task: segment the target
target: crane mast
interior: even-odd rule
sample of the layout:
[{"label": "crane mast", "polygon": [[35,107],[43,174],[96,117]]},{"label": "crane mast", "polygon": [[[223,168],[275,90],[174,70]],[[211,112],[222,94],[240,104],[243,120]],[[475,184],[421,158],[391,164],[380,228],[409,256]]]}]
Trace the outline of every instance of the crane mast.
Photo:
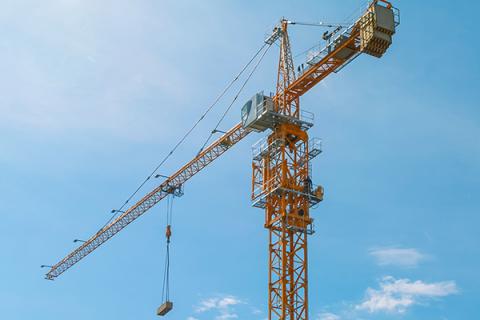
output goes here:
[{"label": "crane mast", "polygon": [[[268,137],[269,149],[260,160],[254,160],[253,168],[253,178],[264,182],[265,194],[265,226],[269,231],[269,319],[308,319],[307,249],[307,235],[308,229],[312,222],[309,215],[309,194],[305,193],[309,179],[308,139],[307,128],[302,126],[301,122],[287,120],[300,120],[300,110],[299,95],[292,100],[287,94],[287,89],[296,79],[295,72],[287,29],[289,21],[281,20],[281,35],[279,66],[274,104],[276,112],[284,116],[283,121],[276,122],[272,132]],[[256,186],[260,181],[253,181]]]},{"label": "crane mast", "polygon": [[318,145],[310,145],[307,130],[313,125],[300,109],[299,98],[319,82],[333,72],[337,72],[363,52],[380,58],[391,44],[391,37],[395,30],[395,14],[390,3],[385,1],[383,6],[374,0],[364,15],[342,33],[335,36],[333,41],[307,61],[307,69],[297,79],[295,72],[288,33],[288,25],[296,23],[283,19],[266,41],[273,42],[280,38],[280,54],[276,90],[270,108],[267,97],[253,99],[260,107],[252,121],[245,115],[246,122],[253,128],[262,131],[268,128],[272,130],[269,136],[254,149],[252,167],[252,205],[265,210],[265,227],[269,232],[269,301],[269,319],[292,320],[308,320],[308,252],[307,237],[314,232],[312,225],[313,221],[310,215],[310,208],[323,200],[323,187],[312,185],[310,160],[322,151]]},{"label": "crane mast", "polygon": [[309,138],[307,130],[313,126],[313,115],[300,108],[300,97],[329,75],[342,69],[362,53],[379,58],[386,52],[392,42],[392,37],[399,22],[399,11],[386,0],[373,0],[363,15],[343,31],[339,27],[328,38],[327,46],[311,55],[299,71],[298,76],[295,72],[287,26],[295,24],[304,25],[284,19],[275,27],[270,37],[265,40],[269,46],[280,40],[280,53],[275,96],[268,96],[258,93],[242,107],[242,122],[236,125],[141,199],[72,252],[50,268],[45,277],[51,281],[70,268],[170,194],[183,195],[183,184],[211,163],[253,131],[261,132],[270,129],[270,134],[253,146],[252,175],[252,206],[265,210],[265,226],[269,234],[269,269],[268,298],[269,320],[308,320],[308,254],[307,237],[314,233],[310,209],[323,200],[323,187],[313,185],[312,180],[311,160],[322,152],[318,140]]},{"label": "crane mast", "polygon": [[315,195],[311,188],[309,166],[309,139],[307,131],[311,124],[302,119],[298,95],[292,99],[288,89],[296,78],[287,29],[290,21],[283,19],[278,27],[280,42],[280,53],[276,91],[273,101],[273,109],[268,126],[273,130],[264,143],[254,155],[253,164],[252,198],[254,206],[265,209],[265,226],[269,231],[269,319],[308,319],[307,236],[311,231],[312,220],[309,214],[309,207],[321,200],[323,191],[320,187]]}]

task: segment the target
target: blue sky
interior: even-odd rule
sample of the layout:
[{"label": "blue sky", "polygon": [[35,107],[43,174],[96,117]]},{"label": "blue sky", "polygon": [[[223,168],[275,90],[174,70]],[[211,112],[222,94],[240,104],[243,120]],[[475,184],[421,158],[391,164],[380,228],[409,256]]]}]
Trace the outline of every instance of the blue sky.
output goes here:
[{"label": "blue sky", "polygon": [[[52,264],[76,247],[72,239],[90,237],[109,217],[109,210],[119,206],[174,144],[261,44],[264,36],[282,15],[298,21],[341,21],[366,1],[202,1],[7,1],[0,12],[0,190],[2,202],[0,232],[2,255],[0,289],[0,312],[5,319],[155,319],[155,308],[160,304],[165,244],[164,235],[166,206],[163,202],[54,282],[44,280],[40,264]],[[442,1],[431,2],[396,1],[402,12],[402,23],[389,52],[380,60],[364,55],[308,92],[301,100],[302,107],[316,113],[316,123],[309,136],[323,138],[323,154],[313,161],[314,181],[325,186],[326,199],[313,213],[317,233],[309,239],[310,313],[313,320],[366,319],[479,319],[480,287],[479,191],[480,174],[479,47],[475,40],[479,3]],[[251,145],[263,136],[259,133],[248,137],[185,186],[185,196],[174,203],[171,294],[175,306],[168,318],[178,320],[266,319],[267,296],[267,232],[263,227],[263,212],[250,206]],[[241,103],[259,90],[274,91],[278,51],[273,47],[221,128],[226,129],[239,121]],[[232,96],[221,102],[161,171],[169,174],[195,154]],[[290,31],[294,56],[318,41],[322,31],[298,26]]]}]

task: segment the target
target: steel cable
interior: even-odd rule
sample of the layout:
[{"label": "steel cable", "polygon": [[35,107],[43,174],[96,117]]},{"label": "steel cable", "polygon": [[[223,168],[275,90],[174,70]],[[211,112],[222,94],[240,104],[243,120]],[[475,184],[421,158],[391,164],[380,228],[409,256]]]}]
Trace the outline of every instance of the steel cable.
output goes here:
[{"label": "steel cable", "polygon": [[[170,275],[169,277],[170,271],[169,273],[170,265],[170,255],[169,253],[170,239],[168,234],[167,236],[166,253],[165,260],[163,280],[162,289],[162,303],[169,301],[169,292],[170,286],[169,281]],[[166,219],[167,229],[171,227],[172,222],[173,212],[173,205],[174,195],[172,194],[167,197],[167,212]]]},{"label": "steel cable", "polygon": [[215,127],[211,132],[199,151],[199,153],[203,151],[203,150],[206,146],[213,135],[217,132],[220,125],[230,110],[233,105],[236,101],[248,82],[249,81],[268,51],[271,46],[271,43],[263,53],[258,61],[244,82],[240,88],[230,104],[225,111],[217,123]]},{"label": "steel cable", "polygon": [[[118,210],[114,210],[112,217],[100,228],[99,232],[105,228],[116,216],[120,212],[121,212],[130,201],[140,190],[153,176],[158,170],[173,154],[177,149],[187,138],[198,125],[220,100],[240,77],[244,72],[252,63],[255,59],[265,47],[268,45],[264,43],[261,47],[248,62],[228,85],[224,89],[221,93],[194,124],[175,145],[172,150],[168,153],[154,169],[137,188],[127,199]],[[229,108],[232,106],[230,104]]]}]

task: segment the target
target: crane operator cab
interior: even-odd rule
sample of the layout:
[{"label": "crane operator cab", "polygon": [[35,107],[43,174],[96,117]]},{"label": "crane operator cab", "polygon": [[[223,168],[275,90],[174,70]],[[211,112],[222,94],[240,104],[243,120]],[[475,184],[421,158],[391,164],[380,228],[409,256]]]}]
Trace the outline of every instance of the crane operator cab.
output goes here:
[{"label": "crane operator cab", "polygon": [[269,128],[273,128],[274,115],[274,111],[273,102],[272,98],[263,94],[263,92],[259,92],[253,96],[250,100],[248,100],[242,108],[241,113],[242,124],[244,128],[248,128],[258,132],[261,132]]}]

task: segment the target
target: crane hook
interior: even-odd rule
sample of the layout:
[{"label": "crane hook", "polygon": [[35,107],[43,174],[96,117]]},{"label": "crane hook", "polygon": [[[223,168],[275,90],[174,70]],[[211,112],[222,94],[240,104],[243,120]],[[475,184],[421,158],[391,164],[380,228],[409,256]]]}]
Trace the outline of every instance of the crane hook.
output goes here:
[{"label": "crane hook", "polygon": [[167,243],[170,243],[170,238],[172,234],[171,227],[171,225],[167,225],[166,229],[166,233],[165,234],[167,239]]}]

